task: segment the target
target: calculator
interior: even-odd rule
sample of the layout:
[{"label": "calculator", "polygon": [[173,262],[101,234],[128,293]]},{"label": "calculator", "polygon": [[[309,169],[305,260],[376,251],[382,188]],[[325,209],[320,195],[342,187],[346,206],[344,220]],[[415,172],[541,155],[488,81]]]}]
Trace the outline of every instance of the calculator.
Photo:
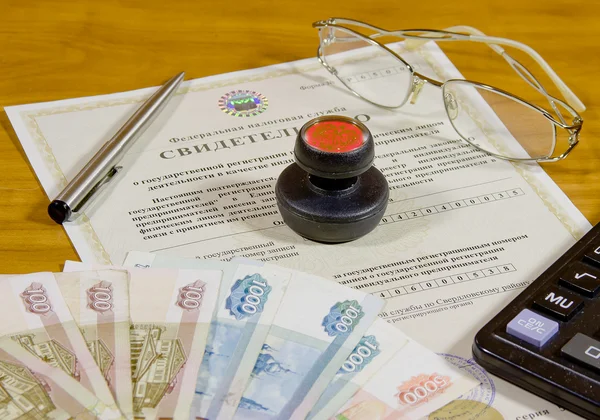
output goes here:
[{"label": "calculator", "polygon": [[583,417],[596,420],[600,419],[600,224],[598,224],[534,281],[505,308],[477,333],[473,346],[474,359],[488,371]]}]

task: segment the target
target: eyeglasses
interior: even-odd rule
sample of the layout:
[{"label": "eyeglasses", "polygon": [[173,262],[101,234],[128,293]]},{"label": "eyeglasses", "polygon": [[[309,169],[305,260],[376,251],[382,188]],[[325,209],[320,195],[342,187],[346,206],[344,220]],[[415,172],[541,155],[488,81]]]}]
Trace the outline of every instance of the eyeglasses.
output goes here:
[{"label": "eyeglasses", "polygon": [[[399,30],[389,31],[358,21],[339,17],[313,23],[313,27],[319,29],[320,43],[317,54],[322,65],[357,96],[375,105],[386,108],[399,108],[408,102],[415,103],[424,85],[429,84],[442,89],[442,96],[446,112],[451,124],[462,139],[482,151],[501,159],[521,161],[553,162],[565,158],[577,144],[583,121],[579,113],[585,110],[585,106],[565,84],[536,51],[524,44],[508,39],[487,36],[476,29],[464,26],[451,27],[446,30]],[[404,38],[406,44],[410,43],[414,46],[430,41],[472,41],[486,44],[505,59],[515,72],[547,100],[552,111],[548,111],[511,93],[482,83],[460,79],[452,79],[442,82],[430,78],[418,72],[398,54],[392,50],[395,44],[383,44],[375,39],[384,36]],[[508,54],[501,45],[515,48],[527,54],[542,68],[565,98],[566,102],[551,96],[528,69]],[[498,118],[502,124],[490,124],[483,130],[474,110],[489,110],[483,114],[488,118]],[[557,145],[557,127],[568,136],[562,150]],[[359,29],[375,32],[367,36],[358,32]]]}]

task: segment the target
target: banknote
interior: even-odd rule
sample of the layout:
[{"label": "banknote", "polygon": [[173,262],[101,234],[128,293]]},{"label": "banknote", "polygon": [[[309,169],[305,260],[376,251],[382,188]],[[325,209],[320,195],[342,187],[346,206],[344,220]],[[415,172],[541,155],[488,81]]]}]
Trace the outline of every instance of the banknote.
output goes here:
[{"label": "banknote", "polygon": [[55,277],[52,273],[38,273],[11,277],[0,280],[0,305],[5,315],[0,321],[0,342],[10,341],[16,343],[43,362],[60,369],[79,382],[108,406],[116,406],[110,390],[100,370],[88,348],[62,296]]},{"label": "banknote", "polygon": [[[379,370],[393,357],[405,347],[411,341],[408,337],[394,326],[382,319],[376,319],[356,346],[352,352],[343,363],[307,417],[307,420],[328,419],[335,415],[342,406]],[[420,357],[440,358],[435,353],[425,352]]]},{"label": "banknote", "polygon": [[333,418],[337,420],[384,420],[401,419],[414,420],[419,419],[442,407],[480,384],[472,378],[465,375],[459,370],[439,356],[431,357],[431,352],[414,341],[410,341],[401,349],[348,400]]},{"label": "banknote", "polygon": [[334,376],[376,318],[384,302],[377,297],[346,287],[316,276],[283,269],[293,275],[252,372],[251,378],[246,388],[234,417],[239,420],[268,419],[304,419]]},{"label": "banknote", "polygon": [[[130,343],[134,417],[139,419],[188,418],[191,409],[197,377],[205,349],[208,332],[216,306],[221,280],[222,272],[218,270],[193,270],[129,268],[130,322]],[[82,270],[99,269],[103,266],[69,262],[64,270]]]},{"label": "banknote", "polygon": [[224,271],[224,275],[216,313],[214,318],[195,390],[192,417],[198,418],[226,420],[232,418],[238,405],[287,286],[290,274],[265,267],[233,264],[216,261],[204,261],[189,259],[181,259],[146,253],[130,252],[125,261],[125,265],[141,267],[205,267],[220,268]]},{"label": "banknote", "polygon": [[129,419],[133,419],[132,389],[129,332],[130,323],[129,314],[129,302],[128,275],[127,271],[108,270],[54,274],[59,288],[70,311],[83,336],[88,348],[100,369],[113,395],[118,406],[125,417]]},{"label": "banknote", "polygon": [[108,406],[61,368],[44,362],[34,353],[21,347],[17,340],[0,340],[0,416],[3,420],[24,419],[49,419],[56,420],[79,419],[124,419],[115,405]]}]

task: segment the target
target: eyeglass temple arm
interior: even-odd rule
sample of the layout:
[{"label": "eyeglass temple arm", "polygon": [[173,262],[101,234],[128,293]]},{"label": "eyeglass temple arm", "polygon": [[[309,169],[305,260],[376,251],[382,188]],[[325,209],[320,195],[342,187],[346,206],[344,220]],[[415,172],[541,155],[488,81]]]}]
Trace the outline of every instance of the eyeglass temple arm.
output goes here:
[{"label": "eyeglass temple arm", "polygon": [[418,46],[432,39],[438,41],[468,40],[487,44],[492,49],[506,60],[517,73],[528,83],[545,95],[549,95],[530,72],[516,60],[507,53],[500,45],[505,45],[513,47],[526,53],[538,63],[554,83],[570,105],[578,112],[583,112],[586,108],[579,98],[573,93],[544,59],[532,48],[522,43],[504,38],[486,36],[483,32],[473,27],[460,25],[447,28],[444,31],[457,31],[469,33],[469,38],[459,38],[445,37],[437,39],[429,36],[427,39],[407,38],[406,42],[407,46]]}]

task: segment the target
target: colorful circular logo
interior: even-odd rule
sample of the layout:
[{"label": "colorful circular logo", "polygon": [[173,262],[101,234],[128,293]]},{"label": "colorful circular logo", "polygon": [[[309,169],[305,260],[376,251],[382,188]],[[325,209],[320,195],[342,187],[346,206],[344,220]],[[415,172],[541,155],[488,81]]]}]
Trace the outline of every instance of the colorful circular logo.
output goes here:
[{"label": "colorful circular logo", "polygon": [[268,101],[265,96],[255,91],[247,90],[236,90],[227,93],[220,98],[219,102],[219,106],[222,111],[230,115],[238,117],[250,117],[258,115],[264,112],[268,106]]}]

